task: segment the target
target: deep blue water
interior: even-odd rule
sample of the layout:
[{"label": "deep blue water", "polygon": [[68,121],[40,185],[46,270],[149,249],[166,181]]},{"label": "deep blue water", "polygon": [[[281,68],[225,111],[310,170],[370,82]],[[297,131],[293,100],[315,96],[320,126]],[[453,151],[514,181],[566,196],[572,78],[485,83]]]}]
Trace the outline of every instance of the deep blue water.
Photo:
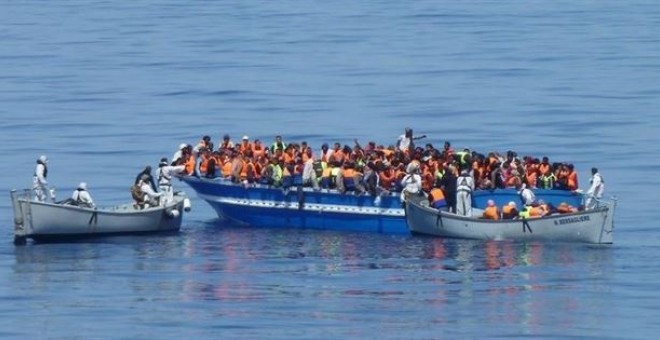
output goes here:
[{"label": "deep blue water", "polygon": [[236,140],[244,134],[270,142],[277,133],[292,141],[351,143],[354,137],[390,145],[407,125],[438,146],[448,139],[458,148],[468,146],[482,151],[509,150],[575,163],[584,188],[591,165],[601,168],[609,194],[619,198],[613,247],[468,241],[352,233],[234,228],[219,223],[211,209],[197,198],[180,234],[160,237],[114,237],[91,242],[13,246],[10,199],[0,200],[0,217],[3,227],[0,254],[0,336],[15,338],[413,338],[518,337],[655,338],[660,328],[659,247],[657,197],[660,163],[660,4],[654,1],[335,1],[136,1],[5,1],[0,6],[0,143],[3,147],[0,182],[1,191],[29,186],[36,156],[46,153],[50,159],[49,180],[64,198],[83,179],[100,205],[128,201],[128,185],[143,167],[171,154],[180,142],[194,143],[207,133],[216,141],[226,132]]}]

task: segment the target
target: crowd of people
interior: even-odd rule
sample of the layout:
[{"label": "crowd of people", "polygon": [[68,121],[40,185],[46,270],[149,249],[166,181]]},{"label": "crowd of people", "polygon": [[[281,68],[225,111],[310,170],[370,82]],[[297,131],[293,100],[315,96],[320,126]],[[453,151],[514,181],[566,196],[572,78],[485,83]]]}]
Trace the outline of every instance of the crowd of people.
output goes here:
[{"label": "crowd of people", "polygon": [[[394,144],[386,146],[371,141],[362,146],[356,138],[351,146],[336,142],[331,146],[325,142],[316,154],[307,142],[286,142],[278,134],[269,146],[258,139],[252,140],[245,135],[236,144],[225,134],[217,149],[209,136],[205,136],[195,145],[181,144],[170,161],[163,157],[159,163],[157,184],[152,175],[152,167],[148,166],[136,176],[131,192],[137,208],[157,205],[161,197],[172,197],[171,179],[176,176],[222,177],[247,186],[257,183],[287,189],[293,186],[307,186],[317,190],[336,190],[342,193],[351,192],[357,195],[371,194],[377,201],[383,195],[399,191],[403,202],[413,195],[425,195],[431,206],[466,216],[472,216],[471,195],[474,190],[514,188],[518,190],[521,200],[521,210],[514,201],[500,208],[490,201],[482,217],[491,219],[542,216],[547,214],[577,211],[578,207],[563,205],[555,207],[536,200],[533,189],[578,190],[578,175],[572,163],[552,162],[546,157],[519,156],[515,151],[482,153],[466,148],[455,152],[448,140],[440,149],[429,143],[416,147],[415,142],[427,136],[413,136],[413,129],[407,128]],[[37,161],[33,188],[37,200],[44,201],[47,195],[47,157],[42,155]],[[591,186],[587,194],[586,209],[592,208],[603,193],[604,181],[596,168],[592,168]],[[85,183],[81,183],[70,198],[78,205],[94,206]],[[53,201],[55,193],[49,193]]]},{"label": "crowd of people", "polygon": [[[246,135],[236,144],[229,135],[224,135],[217,148],[209,136],[203,136],[199,142],[193,145],[182,143],[171,159],[170,166],[179,166],[182,174],[210,178],[222,177],[247,186],[256,183],[287,189],[293,186],[307,186],[316,190],[333,189],[343,193],[352,192],[358,195],[367,194],[377,197],[392,192],[400,192],[403,201],[410,195],[423,194],[429,197],[430,204],[463,215],[472,216],[471,191],[502,188],[516,188],[521,193],[522,217],[529,213],[531,217],[548,213],[577,211],[577,207],[553,207],[535,200],[533,189],[578,190],[578,175],[572,163],[550,162],[548,157],[519,156],[515,151],[482,153],[466,148],[455,152],[449,141],[444,142],[443,148],[436,148],[430,142],[418,147],[415,142],[427,136],[414,136],[412,129],[406,128],[404,132],[393,144],[386,146],[370,141],[364,146],[356,139],[351,146],[335,142],[332,146],[326,143],[322,144],[319,152],[315,152],[306,141],[288,142],[278,135],[269,145],[258,139],[252,140]],[[603,181],[594,167],[590,195],[597,198],[602,197]],[[509,216],[502,211],[508,210],[507,206],[498,209],[498,216]]]}]

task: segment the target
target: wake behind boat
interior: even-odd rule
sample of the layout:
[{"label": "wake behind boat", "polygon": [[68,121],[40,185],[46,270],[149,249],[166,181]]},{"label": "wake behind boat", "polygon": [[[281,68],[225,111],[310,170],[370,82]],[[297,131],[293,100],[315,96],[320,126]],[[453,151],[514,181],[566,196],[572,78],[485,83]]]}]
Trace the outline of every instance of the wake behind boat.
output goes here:
[{"label": "wake behind boat", "polygon": [[575,242],[597,244],[613,244],[613,220],[616,201],[599,200],[597,206],[590,210],[564,214],[554,214],[538,218],[520,219],[507,219],[493,220],[461,216],[429,207],[425,201],[409,201],[406,205],[406,220],[411,232],[421,234],[450,238],[457,238],[487,240],[553,241],[560,242]]},{"label": "wake behind boat", "polygon": [[183,212],[190,210],[190,202],[184,192],[177,192],[167,203],[138,210],[134,204],[126,204],[108,207],[92,208],[78,206],[37,201],[32,196],[34,190],[26,189],[22,191],[12,190],[11,196],[14,213],[14,244],[24,244],[27,238],[39,241],[78,237],[118,234],[136,234],[177,231],[181,228]]}]

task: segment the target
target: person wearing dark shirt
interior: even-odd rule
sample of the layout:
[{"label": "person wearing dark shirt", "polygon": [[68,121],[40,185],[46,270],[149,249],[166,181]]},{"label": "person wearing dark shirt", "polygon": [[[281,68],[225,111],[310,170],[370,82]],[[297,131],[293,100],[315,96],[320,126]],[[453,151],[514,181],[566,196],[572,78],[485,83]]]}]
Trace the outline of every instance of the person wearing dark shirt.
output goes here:
[{"label": "person wearing dark shirt", "polygon": [[457,178],[454,173],[454,169],[450,166],[445,168],[445,173],[440,183],[443,190],[445,194],[445,198],[449,211],[456,214],[457,186]]},{"label": "person wearing dark shirt", "polygon": [[152,169],[151,166],[146,166],[141,172],[137,174],[136,179],[135,177],[134,185],[137,185],[141,179],[142,175],[146,175],[150,178],[148,178],[148,182],[153,190],[154,192],[158,192],[155,182],[155,181],[151,173]]}]

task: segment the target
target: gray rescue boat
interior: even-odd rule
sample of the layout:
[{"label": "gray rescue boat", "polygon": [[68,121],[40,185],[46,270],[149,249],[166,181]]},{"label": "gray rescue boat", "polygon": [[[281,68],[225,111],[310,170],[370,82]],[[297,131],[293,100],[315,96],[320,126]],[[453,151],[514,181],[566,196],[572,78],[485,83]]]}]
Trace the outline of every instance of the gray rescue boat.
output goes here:
[{"label": "gray rescue boat", "polygon": [[[590,210],[564,214],[554,214],[538,218],[506,220],[492,220],[461,216],[429,207],[426,200],[406,201],[405,213],[408,227],[412,233],[451,238],[490,240],[552,241],[557,242],[574,242],[596,244],[609,244],[613,243],[615,199],[609,201],[599,200],[597,206]],[[476,209],[475,215],[481,211]]]},{"label": "gray rescue boat", "polygon": [[14,213],[14,244],[24,244],[28,238],[38,241],[58,240],[64,238],[84,237],[117,234],[139,234],[177,231],[181,228],[183,212],[190,210],[190,201],[184,192],[178,192],[173,195],[172,199],[160,205],[142,209],[138,209],[132,204],[128,204],[106,207],[90,208],[72,205],[37,201],[32,198],[32,190],[26,189],[21,191],[11,190],[11,197]]}]

